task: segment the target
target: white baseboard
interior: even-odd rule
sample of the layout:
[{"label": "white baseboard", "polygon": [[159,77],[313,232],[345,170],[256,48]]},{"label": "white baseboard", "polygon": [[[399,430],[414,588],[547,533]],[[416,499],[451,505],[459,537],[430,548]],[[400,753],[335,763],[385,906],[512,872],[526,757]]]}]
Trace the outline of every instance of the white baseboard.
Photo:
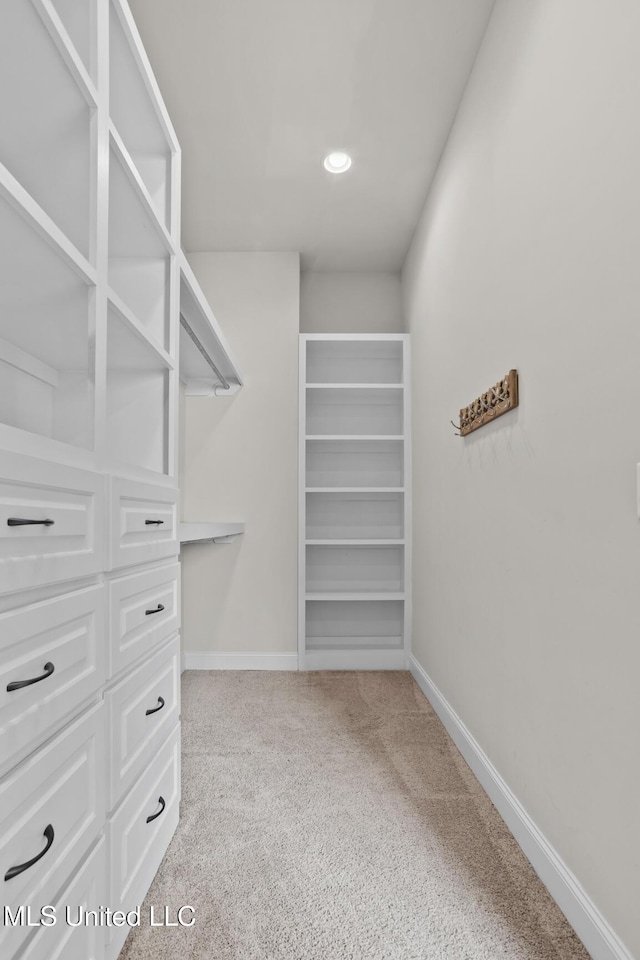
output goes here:
[{"label": "white baseboard", "polygon": [[463,756],[502,817],[538,875],[541,879],[594,960],[633,960],[632,956],[591,900],[575,877],[529,816],[465,725],[415,658],[410,654],[409,669]]},{"label": "white baseboard", "polygon": [[283,671],[298,671],[298,656],[294,653],[193,653],[185,652],[184,657],[184,669],[191,670],[260,670]]}]

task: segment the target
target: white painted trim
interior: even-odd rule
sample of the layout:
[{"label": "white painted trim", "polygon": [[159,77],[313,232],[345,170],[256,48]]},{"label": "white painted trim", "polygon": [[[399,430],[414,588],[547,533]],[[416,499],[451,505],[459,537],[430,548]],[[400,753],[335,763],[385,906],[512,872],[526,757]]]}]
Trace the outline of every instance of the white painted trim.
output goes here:
[{"label": "white painted trim", "polygon": [[193,653],[185,652],[184,657],[185,670],[261,670],[284,671],[298,671],[298,658],[296,653]]},{"label": "white painted trim", "polygon": [[431,704],[456,745],[509,828],[522,850],[594,960],[633,960],[632,956],[555,850],[528,814],[465,725],[413,655],[409,656],[409,669],[424,694]]}]

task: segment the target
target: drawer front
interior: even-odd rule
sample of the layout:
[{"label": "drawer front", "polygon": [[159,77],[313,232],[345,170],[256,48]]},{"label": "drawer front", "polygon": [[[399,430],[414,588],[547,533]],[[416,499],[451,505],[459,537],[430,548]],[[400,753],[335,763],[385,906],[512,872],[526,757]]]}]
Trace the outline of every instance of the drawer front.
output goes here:
[{"label": "drawer front", "polygon": [[[0,880],[4,904],[14,913],[20,905],[32,905],[32,910],[39,911],[41,905],[55,904],[57,894],[98,835],[104,824],[104,715],[102,703],[78,719],[0,782]],[[0,956],[13,956],[28,935],[29,927],[0,927]],[[9,872],[34,860],[39,854],[44,854],[24,870],[11,877]]]},{"label": "drawer front", "polygon": [[[106,843],[103,837],[55,904],[56,925],[41,927],[28,944],[25,950],[19,954],[19,960],[105,960],[105,927],[91,923],[76,925],[89,910],[96,911],[107,904],[106,861]],[[32,909],[32,918],[38,911]]]},{"label": "drawer front", "polygon": [[178,724],[157,752],[149,768],[145,771],[108,824],[108,834],[110,853],[110,906],[114,909],[130,910],[142,903],[177,825],[179,814],[180,786],[180,728]]},{"label": "drawer front", "polygon": [[74,578],[90,576],[100,571],[103,565],[103,521],[105,501],[104,478],[100,475],[57,464],[3,452],[0,456],[0,594]]},{"label": "drawer front", "polygon": [[[64,719],[78,713],[83,703],[98,691],[105,679],[105,607],[103,586],[96,586],[0,615],[0,772],[8,770],[51,734]],[[13,686],[36,678],[37,682],[22,686]]]},{"label": "drawer front", "polygon": [[110,625],[110,675],[114,676],[178,631],[180,626],[180,564],[171,565],[113,580],[109,585]]},{"label": "drawer front", "polygon": [[180,710],[180,654],[179,637],[162,648],[106,694],[108,728],[110,737],[108,786],[109,792],[109,808],[112,809],[139,776],[178,719]]},{"label": "drawer front", "polygon": [[178,490],[112,477],[111,484],[110,570],[122,567],[176,556],[179,552],[177,525],[177,512]]}]

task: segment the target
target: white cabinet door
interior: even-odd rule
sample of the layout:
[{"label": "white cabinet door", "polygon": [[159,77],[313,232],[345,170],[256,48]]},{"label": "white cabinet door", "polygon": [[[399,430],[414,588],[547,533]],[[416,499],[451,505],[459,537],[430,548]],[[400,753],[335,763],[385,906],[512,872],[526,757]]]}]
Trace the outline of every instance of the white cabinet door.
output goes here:
[{"label": "white cabinet door", "polygon": [[78,713],[84,704],[99,690],[105,679],[105,608],[103,586],[95,586],[0,615],[0,774],[9,769],[54,732],[66,718]]},{"label": "white cabinet door", "polygon": [[98,474],[58,464],[0,451],[0,594],[98,573],[103,567],[104,478]]},{"label": "white cabinet door", "polygon": [[177,529],[177,514],[178,490],[139,482],[117,477],[111,477],[110,569],[172,557],[180,553]]},{"label": "white cabinet door", "polygon": [[[136,783],[107,825],[109,848],[110,876],[109,903],[113,909],[130,910],[142,903],[178,823],[180,794],[180,729],[179,724],[157,752],[153,762]],[[107,932],[110,939],[109,956],[116,956],[129,930],[112,928]]]},{"label": "white cabinet door", "polygon": [[[30,906],[33,913],[38,913],[42,905],[54,904],[59,891],[96,838],[103,826],[105,810],[104,739],[104,711],[101,703],[76,720],[57,737],[49,742],[0,782],[0,882],[3,888],[3,903],[14,912],[21,905]],[[0,927],[0,956],[13,956],[29,931],[29,927]]]},{"label": "white cabinet door", "polygon": [[111,676],[115,676],[178,631],[180,624],[180,564],[171,564],[112,580],[109,585],[110,629],[109,658]]},{"label": "white cabinet door", "polygon": [[79,920],[89,911],[98,911],[107,904],[106,861],[106,841],[102,838],[54,905],[56,921],[54,926],[42,926],[30,941],[25,951],[19,954],[19,960],[104,960],[106,927],[91,923],[79,924]]},{"label": "white cabinet door", "polygon": [[178,719],[180,710],[180,645],[177,636],[174,641],[159,650],[106,693],[107,719],[110,742],[108,779],[109,809],[114,808],[128,788],[133,785]]}]

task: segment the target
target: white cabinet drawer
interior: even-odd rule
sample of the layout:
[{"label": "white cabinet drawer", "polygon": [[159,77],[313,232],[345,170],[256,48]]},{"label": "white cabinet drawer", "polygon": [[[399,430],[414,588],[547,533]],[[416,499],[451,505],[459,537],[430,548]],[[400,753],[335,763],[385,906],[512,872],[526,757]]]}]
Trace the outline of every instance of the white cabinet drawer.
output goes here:
[{"label": "white cabinet drawer", "polygon": [[[0,879],[4,904],[14,912],[20,904],[30,906],[37,913],[42,905],[54,904],[59,891],[101,830],[104,822],[104,707],[100,703],[78,719],[0,782]],[[13,956],[28,934],[29,928],[0,926],[0,956]],[[17,872],[16,868],[26,865],[26,869]]]},{"label": "white cabinet drawer", "polygon": [[0,594],[68,579],[92,575],[102,570],[103,554],[104,478],[98,474],[32,458],[0,452]]},{"label": "white cabinet drawer", "polygon": [[180,567],[177,563],[113,580],[109,585],[110,627],[110,675],[114,676],[180,629]]},{"label": "white cabinet drawer", "polygon": [[[142,903],[178,823],[180,794],[180,728],[178,724],[157,752],[153,761],[127,796],[117,812],[108,823],[110,875],[109,905],[114,909],[131,910]],[[110,929],[111,937],[117,949],[124,940],[128,931]],[[114,956],[115,950],[110,947],[109,954]]]},{"label": "white cabinet drawer", "polygon": [[110,569],[167,558],[177,555],[179,551],[177,528],[177,512],[178,490],[142,483],[113,476],[111,480]]},{"label": "white cabinet drawer", "polygon": [[[9,769],[55,731],[65,718],[79,712],[80,708],[105,682],[105,607],[103,586],[95,586],[38,603],[0,615],[0,773]],[[41,678],[25,686],[15,685]]]},{"label": "white cabinet drawer", "polygon": [[109,791],[109,809],[113,808],[138,777],[178,719],[180,710],[180,652],[179,637],[159,650],[106,694],[107,713],[110,738],[108,787]]},{"label": "white cabinet drawer", "polygon": [[103,837],[54,904],[56,924],[52,926],[42,926],[28,944],[26,949],[19,953],[19,960],[103,960],[105,952],[105,927],[91,923],[77,923],[89,911],[99,911],[99,907],[107,906],[106,859],[106,842]]}]

